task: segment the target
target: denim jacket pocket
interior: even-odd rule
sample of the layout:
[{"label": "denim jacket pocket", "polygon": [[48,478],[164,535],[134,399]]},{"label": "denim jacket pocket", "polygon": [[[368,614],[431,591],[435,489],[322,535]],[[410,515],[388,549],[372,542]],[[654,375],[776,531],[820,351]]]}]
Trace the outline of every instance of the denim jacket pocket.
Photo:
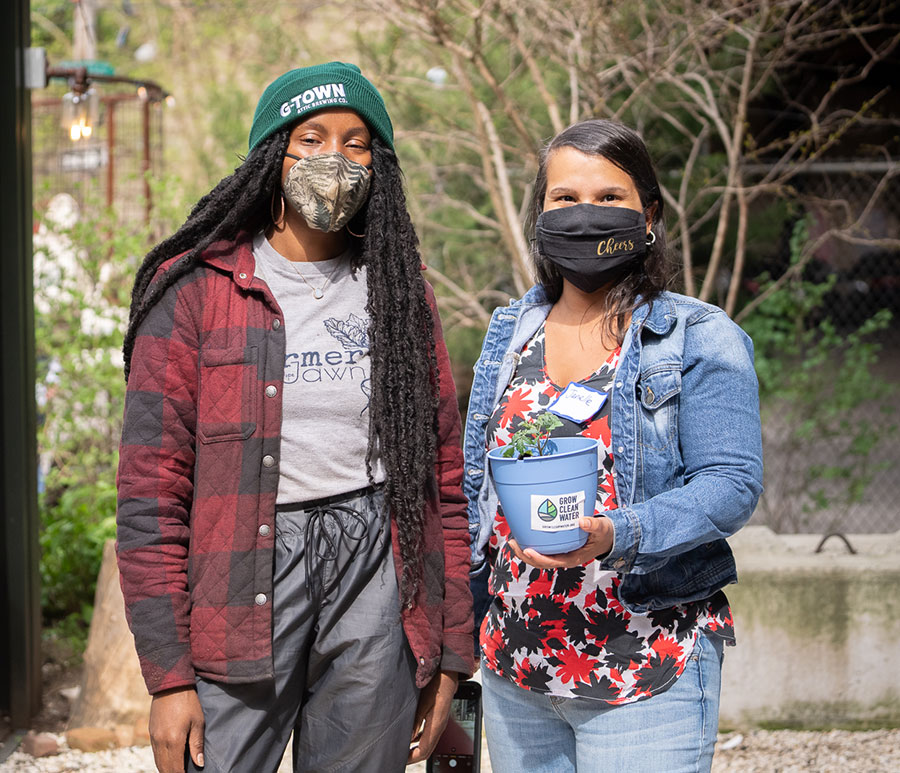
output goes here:
[{"label": "denim jacket pocket", "polygon": [[643,419],[640,423],[640,443],[643,447],[656,450],[662,450],[669,446],[675,438],[678,414],[678,397],[681,391],[681,371],[673,367],[664,369],[657,369],[647,373],[642,373],[637,384],[637,389]]},{"label": "denim jacket pocket", "polygon": [[245,440],[253,434],[257,425],[257,401],[252,389],[257,379],[257,346],[228,349],[211,349],[201,351],[200,364],[200,384],[197,409],[197,434],[202,443]]}]

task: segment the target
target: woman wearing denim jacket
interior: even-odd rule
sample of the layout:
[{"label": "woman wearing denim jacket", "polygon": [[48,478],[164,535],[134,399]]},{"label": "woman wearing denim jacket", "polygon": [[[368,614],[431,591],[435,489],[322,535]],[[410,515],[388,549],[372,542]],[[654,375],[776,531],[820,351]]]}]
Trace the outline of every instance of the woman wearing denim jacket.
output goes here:
[{"label": "woman wearing denim jacket", "polygon": [[[532,201],[533,256],[538,282],[523,298],[495,311],[476,367],[466,426],[466,478],[473,557],[472,581],[482,658],[486,732],[494,771],[709,771],[717,732],[720,674],[724,644],[734,644],[733,620],[722,587],[736,580],[735,564],[725,539],[749,520],[761,492],[762,464],[758,396],[751,341],[719,308],[666,290],[674,272],[666,254],[662,197],[649,154],[638,134],[612,121],[591,120],[569,127],[550,142],[543,154]],[[488,469],[486,451],[507,443],[520,422],[548,410],[568,385],[590,397],[581,414],[564,419],[552,436],[583,435],[598,438],[600,463],[596,512],[578,523],[588,536],[584,547],[556,556],[521,549],[510,535]]]}]

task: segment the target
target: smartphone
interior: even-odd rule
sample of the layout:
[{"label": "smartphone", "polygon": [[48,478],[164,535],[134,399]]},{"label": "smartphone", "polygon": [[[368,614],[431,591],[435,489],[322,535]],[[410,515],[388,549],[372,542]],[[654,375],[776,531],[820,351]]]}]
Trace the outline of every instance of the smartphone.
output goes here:
[{"label": "smartphone", "polygon": [[427,773],[480,773],[482,712],[481,699],[481,686],[478,682],[467,680],[459,683],[452,701],[447,725],[426,764]]}]

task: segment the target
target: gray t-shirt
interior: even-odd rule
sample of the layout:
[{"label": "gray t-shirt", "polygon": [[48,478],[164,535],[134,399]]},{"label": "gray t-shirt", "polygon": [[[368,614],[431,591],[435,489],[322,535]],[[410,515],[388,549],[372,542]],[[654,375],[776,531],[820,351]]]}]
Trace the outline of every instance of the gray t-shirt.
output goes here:
[{"label": "gray t-shirt", "polygon": [[[261,232],[252,241],[257,276],[267,283],[284,314],[286,342],[278,504],[303,502],[359,489],[369,485],[365,465],[369,426],[370,374],[366,272],[364,267],[353,273],[347,254],[331,260],[293,263],[277,252]],[[381,482],[386,478],[379,457],[372,460],[374,481]],[[315,297],[316,288],[322,292],[320,300]]]}]

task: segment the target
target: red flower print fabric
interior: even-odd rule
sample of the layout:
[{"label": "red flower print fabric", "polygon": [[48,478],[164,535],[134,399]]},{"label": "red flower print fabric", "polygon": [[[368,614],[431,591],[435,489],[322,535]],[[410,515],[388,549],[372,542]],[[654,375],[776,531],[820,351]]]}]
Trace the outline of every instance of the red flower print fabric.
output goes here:
[{"label": "red flower print fabric", "polygon": [[[734,643],[733,621],[725,595],[720,591],[707,600],[641,614],[630,614],[619,600],[620,575],[602,570],[597,560],[571,569],[541,570],[520,561],[508,546],[509,528],[499,507],[488,549],[492,564],[490,591],[495,598],[481,627],[480,638],[484,666],[524,688],[562,697],[587,697],[613,706],[634,702],[667,690],[681,674],[703,628]],[[546,375],[545,336],[543,326],[522,350],[516,372],[487,425],[488,449],[506,445],[520,422],[544,412],[562,390]],[[583,435],[599,439],[601,448],[596,513],[616,507],[609,419],[609,399],[596,415],[581,424],[562,417],[563,426],[551,432],[556,437]],[[621,353],[617,348],[595,373],[578,383],[609,394]]]}]

